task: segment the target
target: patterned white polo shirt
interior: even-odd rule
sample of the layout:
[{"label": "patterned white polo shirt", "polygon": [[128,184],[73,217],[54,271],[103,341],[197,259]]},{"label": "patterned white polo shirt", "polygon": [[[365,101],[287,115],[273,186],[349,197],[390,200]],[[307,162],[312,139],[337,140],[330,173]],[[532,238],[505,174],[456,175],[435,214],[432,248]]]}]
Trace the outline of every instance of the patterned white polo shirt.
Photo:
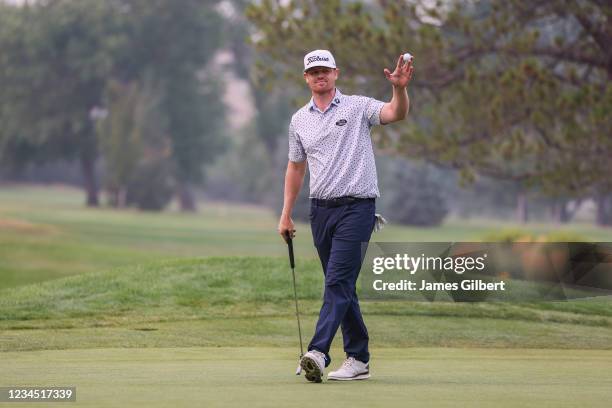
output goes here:
[{"label": "patterned white polo shirt", "polygon": [[289,161],[300,162],[307,159],[310,173],[310,198],[328,199],[346,196],[362,197],[379,197],[376,168],[370,133],[371,126],[380,125],[380,111],[385,103],[369,97],[352,95],[344,95],[336,88],[335,96],[324,112],[315,105],[313,99],[293,115],[289,129]]}]

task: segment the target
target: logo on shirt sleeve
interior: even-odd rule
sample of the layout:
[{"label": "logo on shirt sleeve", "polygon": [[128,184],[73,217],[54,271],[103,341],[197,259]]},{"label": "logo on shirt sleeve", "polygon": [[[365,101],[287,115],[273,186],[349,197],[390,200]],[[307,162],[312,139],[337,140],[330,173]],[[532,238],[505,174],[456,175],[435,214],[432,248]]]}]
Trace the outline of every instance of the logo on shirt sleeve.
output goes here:
[{"label": "logo on shirt sleeve", "polygon": [[348,120],[342,119],[336,122],[337,127],[338,126],[342,126],[346,125],[347,121]]}]

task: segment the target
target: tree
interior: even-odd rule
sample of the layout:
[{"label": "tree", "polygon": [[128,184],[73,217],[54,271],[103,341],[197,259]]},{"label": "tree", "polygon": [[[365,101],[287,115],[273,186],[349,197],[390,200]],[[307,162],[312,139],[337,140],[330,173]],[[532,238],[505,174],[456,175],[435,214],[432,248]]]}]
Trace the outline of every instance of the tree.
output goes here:
[{"label": "tree", "polygon": [[90,115],[91,109],[99,105],[106,82],[112,67],[112,56],[115,46],[116,20],[111,9],[100,2],[93,0],[47,0],[37,2],[32,5],[16,6],[3,5],[2,15],[6,12],[10,23],[0,34],[2,45],[2,74],[0,78],[1,98],[0,120],[3,124],[1,157],[3,162],[9,158],[16,165],[22,165],[28,161],[79,158],[87,195],[87,205],[98,205],[98,190],[94,167],[98,152],[93,124]]},{"label": "tree", "polygon": [[21,6],[2,5],[7,24],[0,29],[2,52],[0,59],[0,116],[3,126],[0,137],[0,156],[4,162],[9,160],[18,165],[37,159],[46,160],[80,158],[89,205],[98,205],[98,189],[93,166],[99,153],[94,122],[90,114],[104,108],[103,97],[108,81],[115,80],[121,83],[140,83],[147,74],[158,84],[161,92],[160,113],[164,118],[171,143],[172,171],[177,182],[182,209],[195,209],[189,185],[203,181],[203,165],[214,159],[223,146],[224,108],[220,98],[222,86],[217,79],[207,75],[206,67],[220,45],[222,20],[213,7],[217,2],[205,0],[185,0],[178,2],[163,0],[42,0]]},{"label": "tree", "polygon": [[252,64],[256,61],[254,53],[248,42],[249,32],[249,26],[244,14],[248,4],[243,0],[233,0],[234,13],[227,18],[229,23],[226,27],[229,47],[233,54],[235,61],[232,68],[238,77],[248,81],[257,111],[255,119],[255,126],[256,135],[273,158],[277,147],[279,137],[287,133],[288,122],[292,113],[290,100],[291,96],[286,88],[270,86],[253,75]]},{"label": "tree", "polygon": [[403,224],[429,227],[439,225],[448,213],[448,207],[445,194],[445,189],[439,178],[443,177],[432,165],[409,163],[404,160],[395,160],[393,164],[393,170],[392,174],[393,186],[389,189],[386,210],[390,212],[386,215],[389,221]]},{"label": "tree", "polygon": [[396,60],[400,52],[410,50],[416,57],[416,72],[411,91],[413,119],[401,127],[395,126],[378,133],[378,147],[410,157],[424,158],[441,166],[461,169],[465,179],[471,179],[475,173],[516,181],[552,194],[575,196],[612,193],[611,170],[612,92],[612,33],[609,28],[612,4],[595,0],[576,2],[561,0],[543,0],[535,3],[513,0],[502,2],[487,0],[472,2],[388,1],[380,0],[375,3],[309,0],[268,1],[250,5],[247,15],[257,28],[253,38],[262,58],[257,68],[263,77],[282,78],[298,83],[302,80],[294,62],[301,60],[305,50],[326,47],[334,51],[346,87],[382,98],[389,93],[381,68]]},{"label": "tree", "polygon": [[[119,207],[127,206],[128,186],[132,181],[140,166],[151,161],[151,156],[160,159],[169,154],[169,142],[166,132],[167,127],[163,121],[163,116],[159,110],[160,93],[150,79],[145,78],[141,85],[137,82],[125,83],[115,80],[109,80],[104,104],[107,109],[98,122],[97,131],[99,146],[105,160],[105,177],[106,187],[110,194],[111,205]],[[141,182],[147,184],[147,180],[141,177]]]},{"label": "tree", "polygon": [[224,148],[223,130],[225,126],[224,107],[221,100],[222,84],[205,69],[221,44],[222,19],[212,6],[217,2],[208,0],[185,0],[178,2],[162,0],[117,0],[123,7],[123,19],[128,22],[127,41],[128,45],[118,63],[115,74],[122,80],[134,80],[149,72],[161,88],[160,110],[166,118],[168,134],[172,145],[171,155],[181,210],[195,210],[195,202],[191,192],[191,185],[204,180],[204,164],[213,160]]}]

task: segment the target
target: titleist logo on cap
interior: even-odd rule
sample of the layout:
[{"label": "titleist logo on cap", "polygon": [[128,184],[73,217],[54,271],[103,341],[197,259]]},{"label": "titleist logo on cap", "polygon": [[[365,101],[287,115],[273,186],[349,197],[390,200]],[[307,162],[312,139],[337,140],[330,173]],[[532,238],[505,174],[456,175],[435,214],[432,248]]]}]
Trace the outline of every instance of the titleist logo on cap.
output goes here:
[{"label": "titleist logo on cap", "polygon": [[326,57],[314,56],[312,56],[308,58],[308,64],[309,64],[316,61],[329,61],[330,59]]},{"label": "titleist logo on cap", "polygon": [[336,68],[336,66],[334,58],[330,51],[326,50],[315,50],[310,52],[304,56],[304,71],[311,68],[318,67],[326,67],[334,69]]}]

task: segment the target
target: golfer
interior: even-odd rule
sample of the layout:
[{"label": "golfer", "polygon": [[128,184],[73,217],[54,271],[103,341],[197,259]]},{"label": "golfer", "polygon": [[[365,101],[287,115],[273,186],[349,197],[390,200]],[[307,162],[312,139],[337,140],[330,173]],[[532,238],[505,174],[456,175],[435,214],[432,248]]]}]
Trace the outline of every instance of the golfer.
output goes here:
[{"label": "golfer", "polygon": [[310,217],[313,239],[322,265],[325,281],[323,301],[314,335],[300,363],[308,381],[321,382],[324,370],[332,362],[328,352],[339,326],[342,330],[346,359],[339,369],[328,374],[328,380],[353,380],[369,378],[368,332],[361,314],[356,293],[356,283],[363,259],[362,244],[369,241],[375,222],[375,199],[380,196],[377,184],[377,176],[370,132],[372,126],[391,123],[404,119],[410,109],[407,88],[414,70],[411,58],[406,61],[400,55],[393,73],[385,68],[384,74],[392,86],[392,99],[386,103],[367,97],[342,94],[335,86],[340,73],[330,50],[315,50],[305,55],[303,76],[312,93],[310,101],[293,115],[289,129],[289,159],[285,177],[284,204],[277,230],[285,240],[296,233],[291,214],[303,181],[307,162],[310,170]]}]

